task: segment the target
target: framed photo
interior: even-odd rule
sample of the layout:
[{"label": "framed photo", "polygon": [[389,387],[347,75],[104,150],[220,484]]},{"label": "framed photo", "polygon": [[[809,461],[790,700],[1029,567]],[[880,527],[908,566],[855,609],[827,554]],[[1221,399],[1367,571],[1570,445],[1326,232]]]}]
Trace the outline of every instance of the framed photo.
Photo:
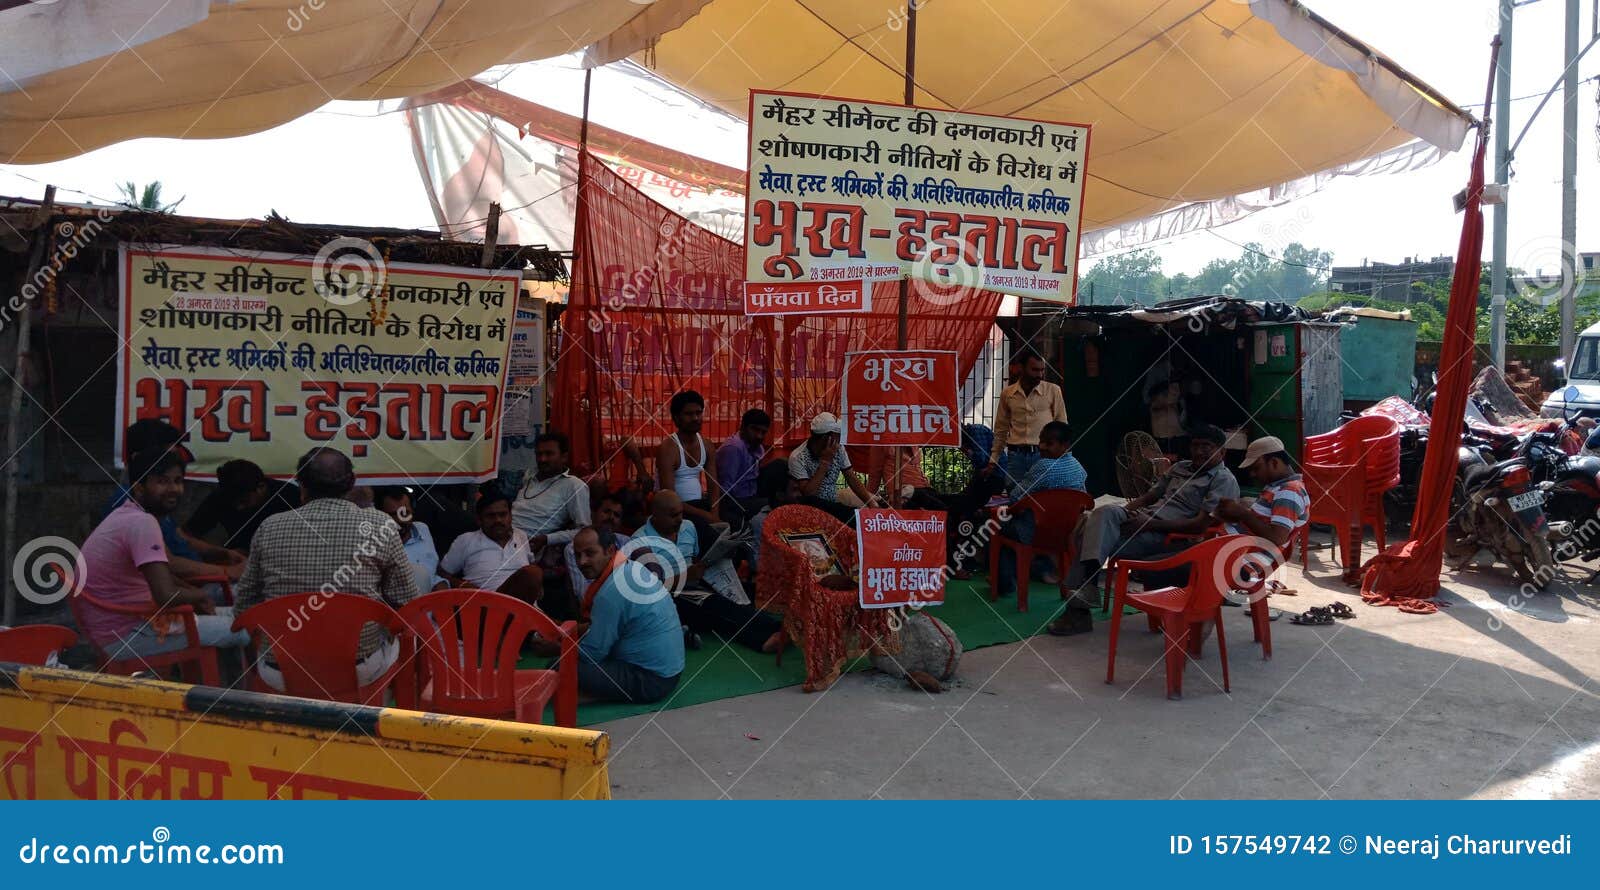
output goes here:
[{"label": "framed photo", "polygon": [[807,555],[814,573],[818,578],[830,575],[846,575],[845,569],[832,549],[826,535],[820,532],[792,532],[779,535],[788,546]]}]

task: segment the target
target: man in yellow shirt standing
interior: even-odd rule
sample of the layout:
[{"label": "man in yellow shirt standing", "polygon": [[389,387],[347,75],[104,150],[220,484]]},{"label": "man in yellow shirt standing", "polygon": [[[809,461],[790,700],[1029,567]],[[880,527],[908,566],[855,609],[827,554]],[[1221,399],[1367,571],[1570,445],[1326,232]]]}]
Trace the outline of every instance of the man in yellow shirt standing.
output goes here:
[{"label": "man in yellow shirt standing", "polygon": [[1001,455],[1005,453],[1007,460],[1005,471],[1010,480],[1019,480],[1027,476],[1028,471],[1039,458],[1040,435],[1045,425],[1053,421],[1067,422],[1067,415],[1061,390],[1058,385],[1044,381],[1046,364],[1040,356],[1030,351],[1023,357],[1021,378],[1001,390],[994,428],[994,440],[988,465],[984,470],[985,475],[991,474],[998,468]]}]

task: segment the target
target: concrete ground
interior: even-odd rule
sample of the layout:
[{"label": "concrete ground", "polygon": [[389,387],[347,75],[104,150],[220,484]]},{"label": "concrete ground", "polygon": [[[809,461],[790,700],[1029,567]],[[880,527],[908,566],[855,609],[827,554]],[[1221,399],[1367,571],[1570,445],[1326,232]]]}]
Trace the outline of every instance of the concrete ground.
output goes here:
[{"label": "concrete ground", "polygon": [[[1429,616],[1367,606],[1337,579],[1327,550],[1317,550],[1307,579],[1294,566],[1285,579],[1299,595],[1272,599],[1276,607],[1296,611],[1338,600],[1350,603],[1358,618],[1325,628],[1273,623],[1274,658],[1263,662],[1243,610],[1226,609],[1232,693],[1223,693],[1215,641],[1187,671],[1182,701],[1165,699],[1160,636],[1147,633],[1141,617],[1125,621],[1115,686],[1104,683],[1108,637],[1102,625],[1087,639],[1042,636],[965,654],[956,688],[938,695],[913,690],[878,673],[849,674],[824,693],[806,695],[795,687],[612,722],[611,778],[617,798],[1555,798],[1600,796],[1600,659],[1600,587],[1585,586],[1577,568],[1525,604],[1505,566],[1476,566],[1445,576],[1447,608]],[[1056,605],[1036,598],[1034,610]]]}]

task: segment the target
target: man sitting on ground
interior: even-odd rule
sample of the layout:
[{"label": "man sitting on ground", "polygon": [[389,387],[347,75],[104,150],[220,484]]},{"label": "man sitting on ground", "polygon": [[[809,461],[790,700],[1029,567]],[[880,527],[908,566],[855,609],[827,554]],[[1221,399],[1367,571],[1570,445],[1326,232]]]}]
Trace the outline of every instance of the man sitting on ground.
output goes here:
[{"label": "man sitting on ground", "polygon": [[248,553],[255,532],[267,517],[295,509],[301,501],[297,487],[291,483],[269,479],[259,465],[243,459],[225,462],[217,470],[218,487],[201,502],[183,526],[183,531],[194,539],[204,537],[219,525],[227,535],[223,547]]},{"label": "man sitting on ground", "polygon": [[169,611],[179,606],[193,607],[200,644],[215,647],[236,647],[248,644],[248,634],[232,631],[233,609],[215,607],[206,592],[183,584],[171,572],[159,519],[171,515],[183,495],[185,465],[181,448],[158,447],[135,454],[128,462],[129,494],[94,530],[81,548],[87,593],[110,604],[122,606],[157,606],[157,613],[150,618],[107,611],[86,603],[83,631],[113,660],[165,654],[189,645],[178,618]]},{"label": "man sitting on ground", "polygon": [[409,491],[404,486],[378,486],[374,491],[374,505],[395,520],[406,557],[413,570],[418,592],[446,589],[450,583],[437,571],[440,557],[428,525],[415,518]]},{"label": "man sitting on ground", "polygon": [[[629,542],[631,537],[618,530],[623,513],[622,501],[616,494],[606,493],[600,495],[593,505],[594,529],[613,532],[618,548],[625,547]],[[581,603],[588,584],[577,563],[575,549],[570,542],[564,549],[564,559],[570,584],[573,603]]]},{"label": "man sitting on ground", "polygon": [[[1065,422],[1052,421],[1045,424],[1039,434],[1039,459],[1031,464],[1026,475],[1011,488],[1010,493],[1013,503],[1035,493],[1057,490],[1086,490],[1087,473],[1070,451],[1070,430]],[[1001,535],[1025,544],[1032,543],[1036,529],[1036,518],[1031,510],[1012,511],[1011,517],[1001,528]],[[1007,596],[1014,592],[1017,581],[1015,552],[1008,549],[1001,552],[997,588],[1000,596]]]},{"label": "man sitting on ground", "polygon": [[1309,521],[1310,498],[1300,474],[1296,473],[1282,441],[1276,437],[1264,437],[1250,443],[1240,467],[1251,470],[1254,481],[1263,488],[1256,500],[1224,499],[1215,509],[1215,518],[1227,523],[1225,530],[1228,534],[1246,534],[1270,540],[1285,557],[1290,552],[1292,536]]},{"label": "man sitting on ground", "polygon": [[707,445],[701,433],[705,407],[704,397],[692,390],[677,392],[670,400],[669,411],[676,431],[661,441],[656,455],[657,491],[675,491],[684,502],[686,514],[699,530],[701,538],[708,542],[714,540],[713,524],[721,521],[714,513],[713,505],[722,500],[716,472],[716,449]]},{"label": "man sitting on ground", "polygon": [[[303,506],[268,518],[257,531],[245,571],[236,588],[236,613],[243,614],[256,604],[275,598],[314,591],[365,596],[398,608],[418,596],[413,570],[408,561],[395,523],[378,510],[361,508],[346,498],[356,481],[352,461],[337,449],[322,447],[310,449],[297,463],[297,475]],[[361,630],[357,654],[356,676],[362,685],[374,682],[398,660],[398,641],[371,622]],[[269,651],[262,654],[256,666],[260,677],[271,688],[283,690],[283,677]]]},{"label": "man sitting on ground", "polygon": [[721,518],[735,528],[743,528],[768,502],[757,495],[757,483],[761,465],[768,453],[765,441],[771,426],[771,418],[763,409],[748,409],[742,416],[739,430],[715,450],[716,477],[723,491],[718,512]]},{"label": "man sitting on ground", "polygon": [[666,589],[646,567],[619,554],[614,534],[592,528],[581,529],[573,543],[581,573],[590,581],[585,597],[585,608],[590,623],[579,643],[578,685],[581,693],[594,699],[640,703],[660,701],[672,693],[686,664],[679,616]]},{"label": "man sitting on ground", "polygon": [[491,491],[480,496],[476,509],[480,529],[457,538],[439,564],[439,570],[454,586],[499,592],[536,605],[543,596],[543,574],[540,566],[534,565],[528,535],[513,525],[510,499],[497,491]]},{"label": "man sitting on ground", "polygon": [[[653,550],[664,571],[662,580],[672,594],[680,620],[694,633],[711,632],[752,649],[769,654],[777,651],[781,640],[781,622],[751,605],[746,596],[742,603],[718,593],[704,579],[708,566],[699,559],[703,554],[694,524],[684,522],[684,507],[674,492],[662,491],[656,494],[652,504],[651,519],[636,532],[633,543]],[[731,581],[737,587],[737,575]]]},{"label": "man sitting on ground", "polygon": [[[1067,585],[1077,589],[1072,600],[1085,611],[1100,606],[1101,567],[1112,557],[1142,560],[1155,559],[1184,549],[1188,543],[1168,544],[1169,534],[1192,535],[1204,532],[1214,521],[1210,515],[1222,501],[1237,497],[1240,489],[1234,476],[1223,463],[1226,434],[1214,425],[1200,425],[1189,432],[1189,459],[1175,464],[1145,493],[1123,504],[1097,506],[1089,513],[1078,532],[1080,561],[1070,571]],[[1075,626],[1065,616],[1051,625],[1050,632],[1065,636]]]},{"label": "man sitting on ground", "polygon": [[843,522],[853,525],[855,517],[854,509],[839,501],[838,486],[841,474],[851,490],[862,503],[873,507],[882,503],[867,491],[860,480],[850,471],[851,464],[840,441],[840,420],[832,413],[824,412],[814,417],[810,426],[810,434],[805,445],[794,450],[789,459],[789,472],[793,500],[798,503],[824,510]]},{"label": "man sitting on ground", "polygon": [[536,560],[542,555],[547,545],[565,545],[575,537],[577,530],[590,525],[590,498],[588,489],[583,481],[569,473],[570,443],[564,434],[546,431],[535,439],[536,471],[523,483],[512,506],[512,524],[527,535],[529,545]]}]

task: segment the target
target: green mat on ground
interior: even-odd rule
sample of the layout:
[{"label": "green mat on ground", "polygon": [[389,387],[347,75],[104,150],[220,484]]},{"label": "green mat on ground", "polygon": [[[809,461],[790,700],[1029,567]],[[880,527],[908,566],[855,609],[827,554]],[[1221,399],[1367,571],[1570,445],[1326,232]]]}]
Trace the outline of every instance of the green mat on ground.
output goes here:
[{"label": "green mat on ground", "polygon": [[[674,694],[665,702],[645,705],[602,703],[580,705],[579,725],[588,726],[638,714],[676,708],[802,684],[805,674],[803,654],[793,645],[785,654],[782,668],[776,665],[772,656],[727,643],[714,636],[702,635],[703,649],[686,652],[686,667]],[[954,630],[966,651],[1016,641],[1040,633],[1062,604],[1056,586],[1036,584],[1030,586],[1029,612],[1019,613],[1014,595],[990,604],[985,580],[981,577],[968,581],[949,581],[945,604],[929,610]],[[867,665],[864,658],[852,667],[858,669]]]}]

